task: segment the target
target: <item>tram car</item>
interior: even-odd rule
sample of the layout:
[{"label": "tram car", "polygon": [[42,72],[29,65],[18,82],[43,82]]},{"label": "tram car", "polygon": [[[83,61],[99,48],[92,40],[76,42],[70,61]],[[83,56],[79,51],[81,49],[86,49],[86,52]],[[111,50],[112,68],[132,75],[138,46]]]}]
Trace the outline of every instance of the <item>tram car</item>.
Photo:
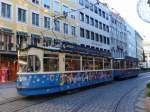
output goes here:
[{"label": "tram car", "polygon": [[[55,45],[47,47],[46,45],[39,46],[41,45],[29,45],[26,47],[18,51],[18,58],[19,68],[18,77],[16,85],[18,93],[25,96],[37,95],[54,93],[83,87],[101,83],[106,82],[112,81],[115,77],[121,76],[120,74],[125,75],[129,73],[130,69],[126,71],[126,73],[124,74],[125,69],[124,67],[124,70],[118,69],[113,69],[113,66],[117,60],[112,59],[111,54],[112,53],[93,49],[94,48],[88,48],[84,46],[71,43],[67,42],[62,42],[57,40],[54,44]],[[133,71],[132,67],[131,71]]]},{"label": "tram car", "polygon": [[113,78],[116,79],[121,79],[133,77],[137,77],[139,73],[138,63],[138,59],[136,58],[131,57],[127,56],[126,55],[125,59],[114,59],[113,62]]}]

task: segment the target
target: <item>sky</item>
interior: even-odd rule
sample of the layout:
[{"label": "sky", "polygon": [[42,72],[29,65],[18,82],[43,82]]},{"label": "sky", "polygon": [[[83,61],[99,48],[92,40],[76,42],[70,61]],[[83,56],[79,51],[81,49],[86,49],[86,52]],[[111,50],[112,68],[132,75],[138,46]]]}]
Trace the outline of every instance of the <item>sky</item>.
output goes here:
[{"label": "sky", "polygon": [[137,13],[137,4],[138,0],[101,0],[99,1],[107,3],[109,7],[113,8],[118,12],[119,12],[122,17],[134,28],[140,33],[142,37],[145,41],[149,41],[150,43],[150,23],[147,23],[140,19]]}]

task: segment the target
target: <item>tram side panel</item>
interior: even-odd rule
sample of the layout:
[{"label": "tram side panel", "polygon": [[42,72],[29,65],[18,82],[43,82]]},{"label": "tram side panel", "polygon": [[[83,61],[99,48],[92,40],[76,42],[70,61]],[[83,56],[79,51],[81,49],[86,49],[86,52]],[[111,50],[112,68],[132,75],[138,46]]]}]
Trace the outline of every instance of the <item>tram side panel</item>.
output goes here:
[{"label": "tram side panel", "polygon": [[120,79],[127,78],[134,77],[138,76],[139,72],[139,69],[129,69],[123,70],[125,69],[121,69],[119,70],[113,70],[113,75],[114,79]]},{"label": "tram side panel", "polygon": [[21,75],[20,73],[17,83],[17,87],[18,93],[25,96],[34,95],[46,94],[59,92],[62,91],[73,89],[87,86],[101,83],[106,82],[112,81],[113,79],[112,75],[112,71],[92,71],[90,72],[81,72],[67,73],[49,74],[27,74]]}]

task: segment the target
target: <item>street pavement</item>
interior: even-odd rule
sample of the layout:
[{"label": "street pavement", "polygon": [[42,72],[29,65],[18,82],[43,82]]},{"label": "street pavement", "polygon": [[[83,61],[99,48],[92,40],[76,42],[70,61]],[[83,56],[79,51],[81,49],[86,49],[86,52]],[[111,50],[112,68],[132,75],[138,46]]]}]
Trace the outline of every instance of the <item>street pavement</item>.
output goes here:
[{"label": "street pavement", "polygon": [[15,98],[22,97],[18,95],[16,90],[16,86],[15,82],[10,82],[5,84],[0,84],[0,103],[3,102],[8,101],[6,100],[11,100]]},{"label": "street pavement", "polygon": [[[43,96],[43,98],[40,97],[39,96],[36,98],[36,100],[32,99],[32,97],[27,99],[23,99],[18,101],[7,103],[1,105],[1,103],[0,103],[0,112],[145,112],[144,99],[145,98],[145,87],[146,87],[146,83],[150,80],[150,73],[146,73],[139,76],[139,77],[127,80],[115,81],[113,83],[107,84],[107,85],[97,86],[97,87],[89,88],[89,89],[81,90],[77,92],[63,93],[63,95],[55,95],[54,93],[53,95]],[[6,96],[9,96],[9,94],[13,93],[10,97],[14,97],[13,94],[16,95],[15,97],[20,97],[20,96],[17,96],[17,94],[15,90],[14,87],[11,88],[8,88],[8,90],[5,91],[9,91],[8,94],[6,94]],[[4,92],[4,89],[2,91],[0,86],[0,94]],[[39,101],[44,98],[45,99],[47,100]],[[13,91],[11,92],[11,90]],[[4,96],[3,97],[5,96],[3,93]]]}]

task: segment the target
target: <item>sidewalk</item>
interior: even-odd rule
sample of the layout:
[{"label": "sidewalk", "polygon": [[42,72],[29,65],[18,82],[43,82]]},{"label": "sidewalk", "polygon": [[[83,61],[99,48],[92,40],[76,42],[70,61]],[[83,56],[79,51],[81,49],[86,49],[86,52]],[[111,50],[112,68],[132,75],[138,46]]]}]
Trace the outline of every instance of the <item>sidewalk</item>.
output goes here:
[{"label": "sidewalk", "polygon": [[0,84],[0,103],[3,102],[8,101],[6,100],[11,100],[15,98],[22,97],[17,94],[15,82],[10,82],[5,84]]}]

